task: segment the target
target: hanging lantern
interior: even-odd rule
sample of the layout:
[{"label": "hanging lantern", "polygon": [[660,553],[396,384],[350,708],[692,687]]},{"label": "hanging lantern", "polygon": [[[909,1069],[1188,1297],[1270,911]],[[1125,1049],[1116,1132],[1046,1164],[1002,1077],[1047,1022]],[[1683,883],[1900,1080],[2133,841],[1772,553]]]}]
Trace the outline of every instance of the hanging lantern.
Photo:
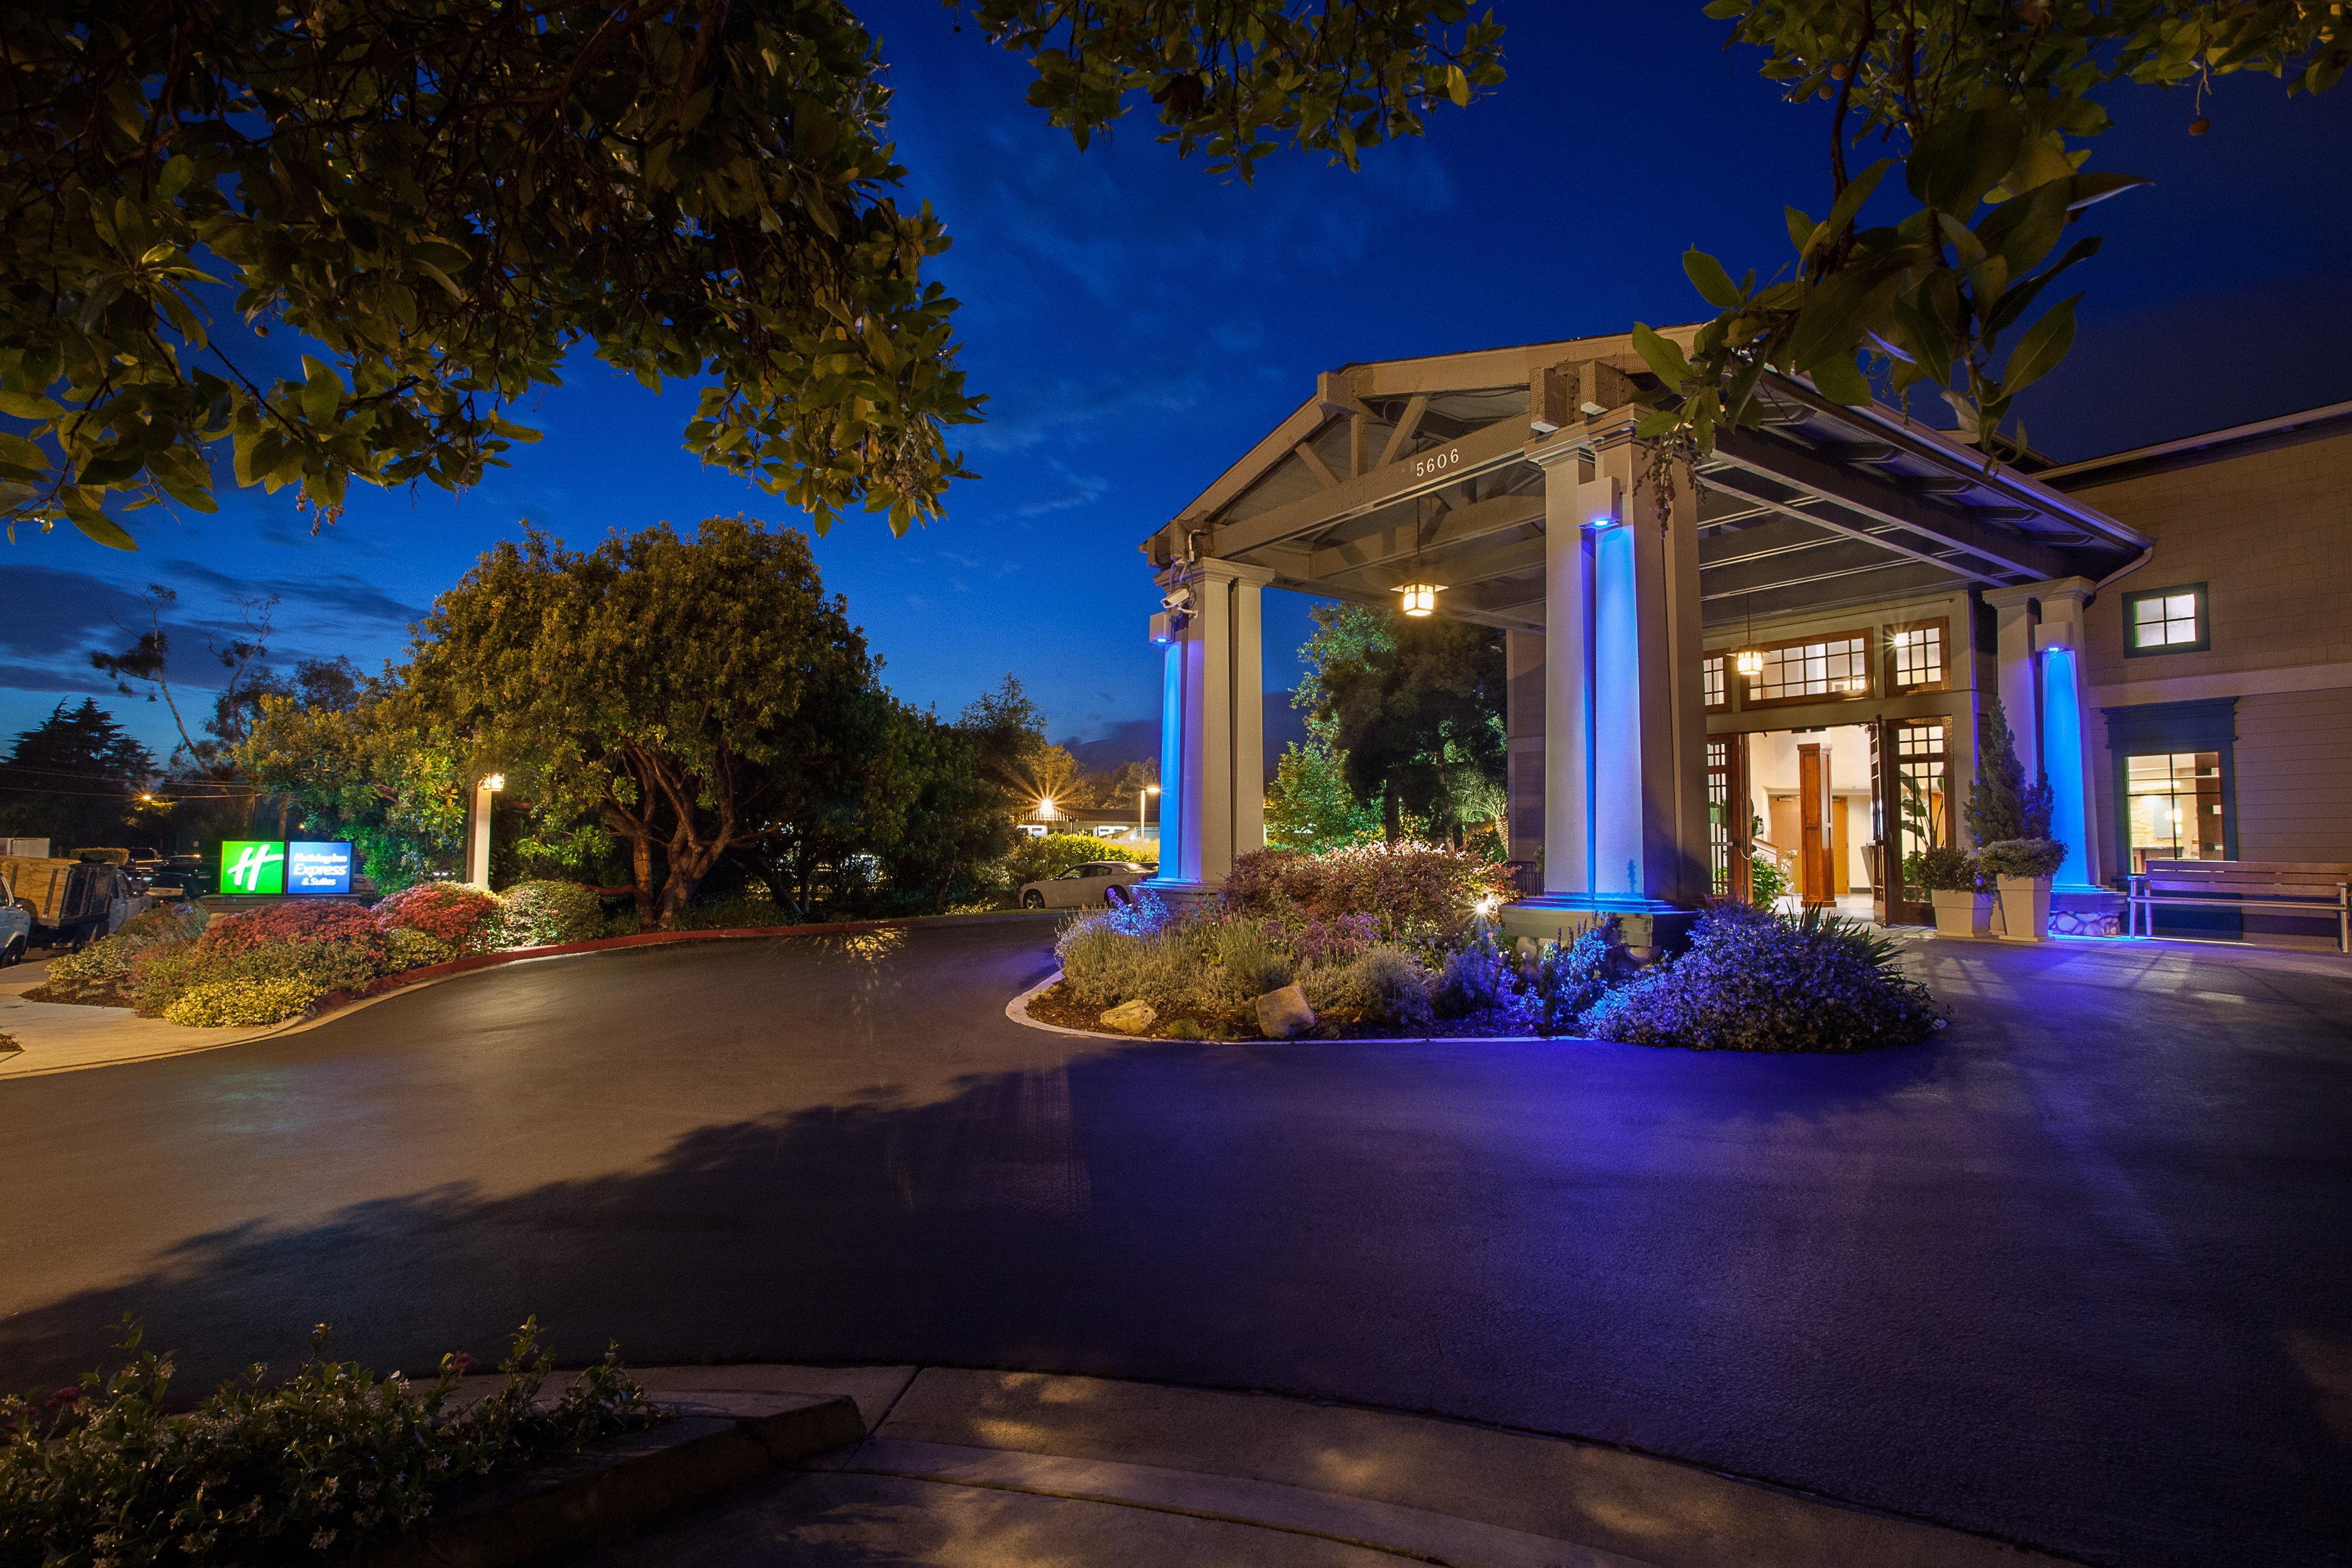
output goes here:
[{"label": "hanging lantern", "polygon": [[1753,679],[1762,673],[1765,661],[1762,650],[1752,647],[1745,647],[1736,651],[1733,660],[1735,669],[1743,679]]},{"label": "hanging lantern", "polygon": [[1409,616],[1424,617],[1433,614],[1436,595],[1443,591],[1443,585],[1423,582],[1406,584],[1397,590],[1401,594],[1402,613]]}]

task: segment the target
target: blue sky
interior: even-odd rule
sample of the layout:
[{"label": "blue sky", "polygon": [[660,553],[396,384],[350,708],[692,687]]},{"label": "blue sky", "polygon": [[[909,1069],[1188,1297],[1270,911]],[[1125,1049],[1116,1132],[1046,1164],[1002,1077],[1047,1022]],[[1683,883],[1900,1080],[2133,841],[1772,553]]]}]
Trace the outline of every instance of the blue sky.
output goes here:
[{"label": "blue sky", "polygon": [[[1374,150],[1356,174],[1293,155],[1265,164],[1254,188],[1220,183],[1154,142],[1140,120],[1082,154],[1022,101],[1028,68],[988,47],[929,0],[870,1],[858,8],[884,39],[908,203],[929,197],[957,241],[937,273],[961,300],[963,358],[990,420],[961,433],[978,479],[952,490],[945,521],[898,541],[877,522],[853,519],[817,544],[828,585],[845,594],[900,695],[950,713],[1009,670],[1046,706],[1055,737],[1087,738],[1153,713],[1157,680],[1143,626],[1155,600],[1136,544],[1310,391],[1316,371],[1359,361],[1608,331],[1702,314],[1678,265],[1688,244],[1770,272],[1787,254],[1781,204],[1825,209],[1825,105],[1788,106],[1693,4],[1501,4],[1510,81],[1466,112],[1440,113],[1431,137]],[[583,355],[529,412],[547,437],[471,492],[356,492],[342,521],[314,535],[288,494],[226,491],[216,517],[137,513],[138,556],[105,552],[67,531],[0,547],[0,739],[33,724],[56,700],[95,690],[161,752],[171,737],[161,710],[120,698],[87,666],[150,581],[177,588],[179,672],[201,682],[205,637],[234,631],[241,598],[274,591],[280,656],[347,654],[370,668],[400,651],[408,622],[493,542],[531,521],[582,546],[613,530],[739,512],[796,521],[782,501],[692,460],[677,446],[691,392],[653,395]],[[2288,101],[2269,79],[2229,79],[2208,103],[2213,132],[2190,139],[2188,95],[2123,94],[2095,162],[2158,182],[2094,210],[2107,248],[2075,277],[2090,291],[2074,358],[2027,399],[2029,433],[2045,451],[2074,458],[2352,396],[2341,310],[2352,268],[2352,90]],[[1290,684],[1307,602],[1275,594],[1268,616],[1268,685]]]}]

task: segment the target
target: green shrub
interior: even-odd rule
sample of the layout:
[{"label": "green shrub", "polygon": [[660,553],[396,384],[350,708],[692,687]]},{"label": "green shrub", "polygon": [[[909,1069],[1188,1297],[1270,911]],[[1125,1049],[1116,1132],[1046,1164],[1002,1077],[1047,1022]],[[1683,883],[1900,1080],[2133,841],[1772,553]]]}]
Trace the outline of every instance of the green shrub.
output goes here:
[{"label": "green shrub", "polygon": [[675,930],[730,930],[751,929],[797,923],[777,906],[764,888],[752,888],[738,894],[702,904],[691,905],[679,911],[672,925]]},{"label": "green shrub", "polygon": [[496,931],[499,904],[495,897],[469,885],[451,883],[422,883],[402,890],[379,901],[371,912],[377,924],[389,933],[405,930],[428,934],[457,953],[480,951],[488,945]]},{"label": "green shrub", "polygon": [[1237,917],[1210,925],[1210,943],[1217,963],[1233,988],[1247,1002],[1292,983],[1292,954],[1265,921]]},{"label": "green shrub", "polygon": [[1540,950],[1534,977],[1541,1026],[1547,1034],[1570,1034],[1580,1029],[1583,1017],[1614,985],[1630,977],[1633,968],[1620,948],[1618,922],[1612,918],[1581,932],[1568,942],[1546,942]]},{"label": "green shrub", "polygon": [[312,994],[360,989],[388,971],[390,944],[379,932],[373,940],[324,942],[271,941],[247,947],[217,946],[202,942],[160,943],[137,956],[129,992],[142,1016],[164,1016],[171,1005],[194,986],[219,983],[299,982],[310,985]]},{"label": "green shrub", "polygon": [[438,1378],[421,1384],[324,1359],[328,1331],[314,1331],[310,1358],[284,1384],[269,1384],[261,1367],[223,1384],[185,1414],[171,1414],[172,1360],[139,1351],[139,1331],[128,1328],[126,1363],[110,1375],[94,1373],[39,1402],[0,1396],[0,1568],[113,1568],[113,1564],[264,1565],[350,1562],[365,1547],[413,1531],[451,1485],[653,1424],[656,1415],[610,1350],[551,1405],[537,1401],[553,1363],[530,1320],[517,1332],[500,1390],[457,1411],[450,1404],[468,1358],[445,1355]]},{"label": "green shrub", "polygon": [[1458,1020],[1492,1011],[1508,1002],[1515,993],[1516,968],[1496,942],[1491,930],[1481,923],[1469,942],[1447,955],[1431,1003],[1436,1017]]},{"label": "green shrub", "polygon": [[1915,877],[1918,885],[1930,891],[1977,892],[1983,880],[1978,858],[1955,846],[1933,846],[1906,860],[1906,879]]},{"label": "green shrub", "polygon": [[1995,841],[1982,846],[1979,862],[1987,877],[2039,878],[2053,877],[2063,864],[2067,847],[2062,842],[2045,838],[2018,838]]},{"label": "green shrub", "polygon": [[1686,952],[1641,972],[1593,1005],[1583,1022],[1592,1037],[1634,1044],[1757,1051],[1853,1051],[1922,1041],[1940,1024],[1926,988],[1902,973],[1895,943],[1861,925],[1811,908],[1794,919],[1725,903],[1701,915]]},{"label": "green shrub", "polygon": [[1080,917],[1066,925],[1055,947],[1066,984],[1078,1001],[1103,1007],[1138,999],[1148,1002],[1163,1016],[1192,1005],[1193,958],[1181,923],[1162,918],[1158,924],[1134,920],[1131,908],[1105,910]]},{"label": "green shrub", "polygon": [[1391,946],[1375,946],[1352,962],[1360,974],[1357,983],[1377,1000],[1375,1017],[1402,1027],[1425,1027],[1433,1017],[1425,973],[1411,953]]},{"label": "green shrub", "polygon": [[169,1023],[192,1027],[257,1026],[278,1023],[299,1016],[321,994],[319,987],[301,978],[211,981],[187,986],[163,1012]]},{"label": "green shrub", "polygon": [[499,921],[498,945],[507,949],[570,943],[593,940],[604,934],[604,917],[601,898],[591,889],[579,883],[551,880],[520,882],[504,891]]},{"label": "green shrub", "polygon": [[451,961],[462,955],[464,951],[460,946],[437,937],[424,930],[402,927],[388,931],[388,950],[387,973],[398,973]]},{"label": "green shrub", "polygon": [[1276,847],[1239,856],[1222,893],[1223,903],[1235,911],[1299,923],[1369,915],[1376,921],[1381,941],[1433,947],[1454,945],[1465,938],[1485,907],[1511,894],[1502,865],[1470,853],[1415,844],[1349,846],[1317,854]]},{"label": "green shrub", "polygon": [[126,998],[134,960],[142,952],[162,943],[190,941],[204,931],[207,919],[200,907],[184,913],[160,907],[140,913],[113,933],[78,951],[60,955],[50,962],[43,984],[29,994],[37,1001],[121,1005]]}]

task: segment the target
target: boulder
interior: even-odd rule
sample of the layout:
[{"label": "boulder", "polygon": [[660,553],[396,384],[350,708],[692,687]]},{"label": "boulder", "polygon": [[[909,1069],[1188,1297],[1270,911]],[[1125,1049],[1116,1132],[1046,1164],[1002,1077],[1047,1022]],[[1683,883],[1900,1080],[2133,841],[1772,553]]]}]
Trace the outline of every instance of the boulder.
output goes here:
[{"label": "boulder", "polygon": [[1255,1005],[1257,1020],[1262,1033],[1268,1038],[1287,1039],[1305,1033],[1316,1026],[1316,1017],[1297,983],[1257,996]]},{"label": "boulder", "polygon": [[1157,1018],[1156,1010],[1148,1003],[1139,999],[1121,1004],[1105,1011],[1099,1016],[1098,1022],[1105,1027],[1126,1035],[1139,1035],[1150,1027]]}]

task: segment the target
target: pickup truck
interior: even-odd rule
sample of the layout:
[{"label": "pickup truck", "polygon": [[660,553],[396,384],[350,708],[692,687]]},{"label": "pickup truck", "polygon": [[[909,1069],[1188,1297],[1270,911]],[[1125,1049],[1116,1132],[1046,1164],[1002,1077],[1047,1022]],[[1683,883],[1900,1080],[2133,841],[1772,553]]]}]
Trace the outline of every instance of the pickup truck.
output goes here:
[{"label": "pickup truck", "polygon": [[131,915],[136,899],[124,868],[104,860],[0,857],[0,878],[8,882],[8,905],[30,918],[28,942],[56,947],[77,947],[112,931]]}]

